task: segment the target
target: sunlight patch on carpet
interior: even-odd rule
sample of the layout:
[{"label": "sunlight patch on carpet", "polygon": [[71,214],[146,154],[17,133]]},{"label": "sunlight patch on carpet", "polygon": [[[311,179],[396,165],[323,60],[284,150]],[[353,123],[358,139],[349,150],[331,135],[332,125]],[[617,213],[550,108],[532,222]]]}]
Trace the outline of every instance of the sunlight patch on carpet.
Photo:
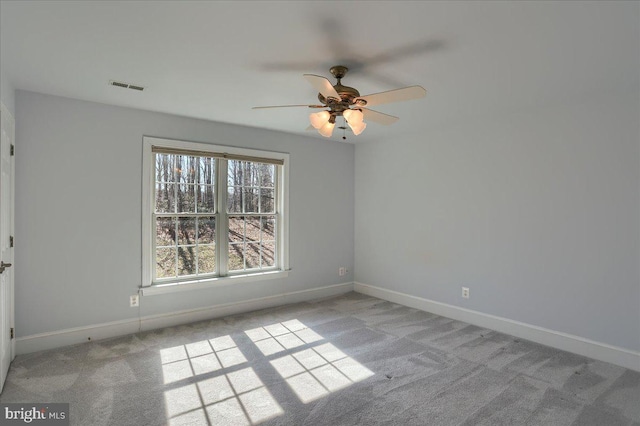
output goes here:
[{"label": "sunlight patch on carpet", "polygon": [[307,403],[363,380],[373,375],[371,371],[346,355],[331,343],[327,343],[323,337],[296,319],[288,321],[269,325],[245,331],[246,335],[251,339],[265,356],[270,356],[287,350],[291,351],[304,346],[309,347],[269,361],[271,364],[285,380],[302,402]]},{"label": "sunlight patch on carpet", "polygon": [[168,388],[164,393],[166,416],[170,425],[213,424],[254,425],[283,414],[283,410],[251,367],[241,367],[248,362],[240,349],[229,335],[159,350],[162,363],[164,384],[174,386],[181,382],[190,382],[202,375],[201,380],[181,386]]}]

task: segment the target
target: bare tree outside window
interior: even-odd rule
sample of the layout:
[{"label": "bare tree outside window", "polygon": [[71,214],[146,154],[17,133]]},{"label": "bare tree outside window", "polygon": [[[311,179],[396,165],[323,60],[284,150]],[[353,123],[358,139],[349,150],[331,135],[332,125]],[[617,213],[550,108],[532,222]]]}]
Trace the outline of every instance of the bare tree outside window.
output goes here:
[{"label": "bare tree outside window", "polygon": [[229,214],[229,271],[235,271],[267,268],[275,265],[275,252],[276,248],[274,231],[276,214],[275,208],[276,204],[275,195],[276,169],[274,165],[247,161],[232,160],[227,162],[227,210]]},{"label": "bare tree outside window", "polygon": [[215,273],[216,269],[215,264],[215,160],[211,158],[169,154],[155,153],[155,181],[156,269],[156,278],[166,278]]},{"label": "bare tree outside window", "polygon": [[[155,279],[180,279],[205,275],[215,275],[219,272],[216,263],[216,238],[227,238],[226,269],[231,273],[272,268],[277,264],[277,251],[276,234],[277,214],[276,207],[277,165],[250,161],[218,159],[210,157],[159,153],[154,154],[155,194],[154,198],[155,248]],[[218,211],[216,185],[226,192],[226,212]],[[228,235],[217,237],[216,217],[227,225]],[[226,168],[226,183],[216,181],[216,166]]]}]

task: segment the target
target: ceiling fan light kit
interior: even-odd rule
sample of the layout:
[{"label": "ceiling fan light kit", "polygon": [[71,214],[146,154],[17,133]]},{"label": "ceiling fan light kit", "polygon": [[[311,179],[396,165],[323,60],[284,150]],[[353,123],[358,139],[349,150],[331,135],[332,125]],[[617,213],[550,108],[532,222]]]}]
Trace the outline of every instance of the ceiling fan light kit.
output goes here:
[{"label": "ceiling fan light kit", "polygon": [[331,116],[329,112],[327,111],[320,111],[322,112],[312,113],[310,115],[310,122],[312,126],[316,129],[319,129],[325,125],[329,120]]},{"label": "ceiling fan light kit", "polygon": [[343,112],[343,116],[347,122],[347,123],[353,132],[356,136],[362,133],[367,126],[364,122],[364,115],[361,110],[357,109],[349,109],[344,111]]},{"label": "ceiling fan light kit", "polygon": [[332,134],[333,130],[335,126],[335,122],[328,122],[318,129],[318,131],[322,136],[326,137],[330,137]]},{"label": "ceiling fan light kit", "polygon": [[[354,88],[342,85],[341,80],[348,71],[348,67],[337,65],[330,69],[331,74],[338,80],[334,86],[325,77],[309,74],[304,75],[305,79],[318,91],[318,98],[322,105],[284,105],[279,107],[290,107],[303,106],[311,108],[327,108],[329,109],[309,114],[311,126],[318,130],[319,134],[325,137],[331,137],[335,126],[336,117],[343,116],[351,130],[356,136],[362,133],[367,126],[364,119],[386,125],[394,124],[399,118],[366,108],[368,106],[421,98],[426,95],[426,90],[420,86],[411,86],[399,89],[363,96]],[[273,106],[255,107],[253,109],[274,108]]]},{"label": "ceiling fan light kit", "polygon": [[359,110],[355,109],[348,109],[343,112],[343,116],[349,123],[354,124],[359,123],[363,121],[364,117],[363,113]]},{"label": "ceiling fan light kit", "polygon": [[362,133],[365,129],[367,125],[366,123],[362,122],[354,125],[348,123],[351,128],[353,132],[356,136]]}]

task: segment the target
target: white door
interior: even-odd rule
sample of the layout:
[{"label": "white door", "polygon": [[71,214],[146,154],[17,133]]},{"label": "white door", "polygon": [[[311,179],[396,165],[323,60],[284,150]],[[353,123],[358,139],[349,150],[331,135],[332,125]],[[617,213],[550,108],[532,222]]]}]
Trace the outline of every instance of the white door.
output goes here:
[{"label": "white door", "polygon": [[13,278],[13,269],[11,265],[13,261],[13,222],[14,196],[13,192],[14,174],[13,166],[14,162],[13,152],[14,136],[14,121],[5,106],[0,103],[0,131],[1,135],[0,142],[0,391],[2,390],[13,355]]}]

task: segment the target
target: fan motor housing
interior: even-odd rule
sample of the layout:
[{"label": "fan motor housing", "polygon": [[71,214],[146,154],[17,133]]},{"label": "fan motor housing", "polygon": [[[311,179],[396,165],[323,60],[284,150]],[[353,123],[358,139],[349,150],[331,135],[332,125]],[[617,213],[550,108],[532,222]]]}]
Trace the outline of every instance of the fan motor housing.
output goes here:
[{"label": "fan motor housing", "polygon": [[320,93],[318,94],[318,98],[320,102],[329,106],[343,104],[344,108],[345,109],[354,104],[356,99],[361,95],[355,88],[344,86],[340,84],[335,84],[334,88],[341,98],[341,102],[336,102],[332,99],[328,99]]},{"label": "fan motor housing", "polygon": [[348,72],[348,68],[339,64],[330,69],[331,74],[337,79],[337,84],[333,86],[333,87],[340,97],[339,101],[332,98],[328,98],[318,92],[318,100],[329,108],[333,116],[341,116],[344,110],[350,109],[350,106],[355,105],[361,107],[367,104],[366,100],[360,99],[360,95],[359,91],[352,87],[342,85],[341,80],[346,74]]}]

